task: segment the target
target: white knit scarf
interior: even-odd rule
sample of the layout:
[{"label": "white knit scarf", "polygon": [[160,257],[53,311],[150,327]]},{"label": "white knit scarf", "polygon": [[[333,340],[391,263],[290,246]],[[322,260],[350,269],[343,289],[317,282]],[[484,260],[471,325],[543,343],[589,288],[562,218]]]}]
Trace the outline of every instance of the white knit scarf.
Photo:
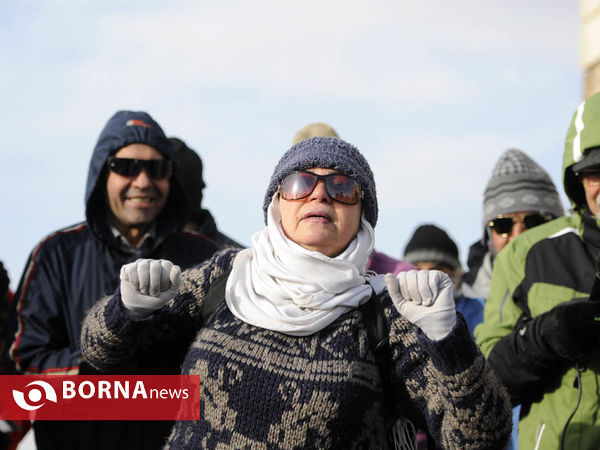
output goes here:
[{"label": "white knit scarf", "polygon": [[359,232],[344,251],[333,259],[319,252],[307,250],[287,238],[282,229],[277,194],[268,208],[266,228],[252,236],[253,247],[241,251],[234,260],[232,271],[227,281],[225,299],[229,308],[236,317],[243,321],[256,326],[294,336],[308,336],[324,328],[343,314],[365,303],[371,296],[371,287],[365,283],[366,266],[374,245],[374,229],[362,216]]}]

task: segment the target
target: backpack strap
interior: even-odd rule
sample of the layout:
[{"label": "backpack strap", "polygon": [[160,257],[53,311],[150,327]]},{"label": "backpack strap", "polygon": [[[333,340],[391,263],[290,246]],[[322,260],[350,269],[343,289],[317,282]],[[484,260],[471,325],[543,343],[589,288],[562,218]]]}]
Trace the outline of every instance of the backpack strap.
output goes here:
[{"label": "backpack strap", "polygon": [[396,417],[397,409],[394,400],[390,374],[391,374],[391,349],[389,345],[389,332],[386,325],[382,302],[385,293],[378,295],[374,292],[369,300],[360,307],[365,324],[370,347],[374,355],[382,383],[385,406],[389,413]]},{"label": "backpack strap", "polygon": [[370,347],[374,355],[382,383],[384,408],[390,416],[394,418],[394,422],[389,438],[393,448],[401,450],[417,450],[416,428],[408,418],[402,406],[396,401],[391,379],[392,369],[392,362],[391,348],[389,344],[389,331],[383,309],[383,300],[387,294],[386,290],[377,294],[375,289],[369,300],[364,304],[360,306],[368,337]]},{"label": "backpack strap", "polygon": [[221,275],[213,281],[205,295],[201,310],[202,322],[205,323],[214,313],[220,304],[224,301],[226,284],[228,278],[231,272],[232,268],[229,268]]}]

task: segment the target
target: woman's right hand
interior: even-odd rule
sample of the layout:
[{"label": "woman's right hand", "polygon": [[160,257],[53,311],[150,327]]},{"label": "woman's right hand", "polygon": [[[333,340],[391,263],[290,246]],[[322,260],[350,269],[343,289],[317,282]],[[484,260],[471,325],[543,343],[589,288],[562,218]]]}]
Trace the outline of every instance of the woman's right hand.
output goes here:
[{"label": "woman's right hand", "polygon": [[177,294],[181,280],[181,271],[180,267],[167,260],[138,259],[137,261],[122,266],[120,274],[120,280],[121,299],[129,314],[135,318],[142,318],[161,308]]}]

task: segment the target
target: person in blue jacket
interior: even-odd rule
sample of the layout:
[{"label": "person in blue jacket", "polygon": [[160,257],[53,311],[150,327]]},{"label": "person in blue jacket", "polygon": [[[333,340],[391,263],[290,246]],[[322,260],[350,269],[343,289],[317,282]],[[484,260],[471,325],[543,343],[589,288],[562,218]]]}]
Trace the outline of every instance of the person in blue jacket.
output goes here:
[{"label": "person in blue jacket", "polygon": [[455,243],[444,230],[432,224],[424,224],[417,227],[406,245],[404,252],[404,260],[413,264],[419,269],[428,270],[439,270],[445,273],[452,279],[454,286],[454,299],[457,310],[464,316],[470,331],[472,335],[475,328],[483,319],[483,311],[484,303],[482,299],[467,297],[460,291],[463,273],[459,258],[458,248]]},{"label": "person in blue jacket", "polygon": [[[12,317],[13,338],[10,354],[17,371],[24,374],[91,374],[98,373],[82,361],[80,346],[81,323],[86,313],[98,299],[114,291],[119,282],[119,272],[122,265],[143,258],[162,258],[175,261],[183,267],[190,267],[210,257],[216,249],[213,243],[203,236],[181,231],[190,216],[190,206],[174,173],[178,170],[172,159],[173,151],[172,145],[157,122],[145,112],[118,111],[110,119],[100,134],[90,162],[85,199],[86,221],[59,230],[45,237],[31,252],[16,292]],[[140,422],[34,421],[37,450],[56,449],[156,449],[162,447],[172,422]],[[138,353],[141,362],[137,373],[154,374],[178,374],[187,346],[165,352],[165,358],[158,360],[148,355],[159,350],[155,347]]]}]

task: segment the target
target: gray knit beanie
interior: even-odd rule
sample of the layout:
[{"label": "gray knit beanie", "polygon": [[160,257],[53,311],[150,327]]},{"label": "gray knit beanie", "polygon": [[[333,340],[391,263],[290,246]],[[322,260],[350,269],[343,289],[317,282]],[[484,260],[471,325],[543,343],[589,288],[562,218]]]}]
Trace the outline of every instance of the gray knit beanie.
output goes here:
[{"label": "gray knit beanie", "polygon": [[378,208],[374,177],[368,163],[362,154],[352,145],[338,138],[332,137],[314,137],[302,141],[291,147],[282,157],[275,168],[265,195],[263,205],[265,224],[267,220],[267,210],[275,193],[284,177],[295,171],[318,167],[334,169],[357,180],[364,194],[362,204],[365,218],[374,228],[377,222]]},{"label": "gray knit beanie", "polygon": [[503,153],[493,169],[492,175],[485,188],[483,204],[483,228],[487,227],[489,221],[500,215],[528,211],[534,211],[544,214],[550,214],[555,217],[559,217],[564,214],[562,205],[555,187],[547,172],[522,151],[515,149],[509,149]]}]

